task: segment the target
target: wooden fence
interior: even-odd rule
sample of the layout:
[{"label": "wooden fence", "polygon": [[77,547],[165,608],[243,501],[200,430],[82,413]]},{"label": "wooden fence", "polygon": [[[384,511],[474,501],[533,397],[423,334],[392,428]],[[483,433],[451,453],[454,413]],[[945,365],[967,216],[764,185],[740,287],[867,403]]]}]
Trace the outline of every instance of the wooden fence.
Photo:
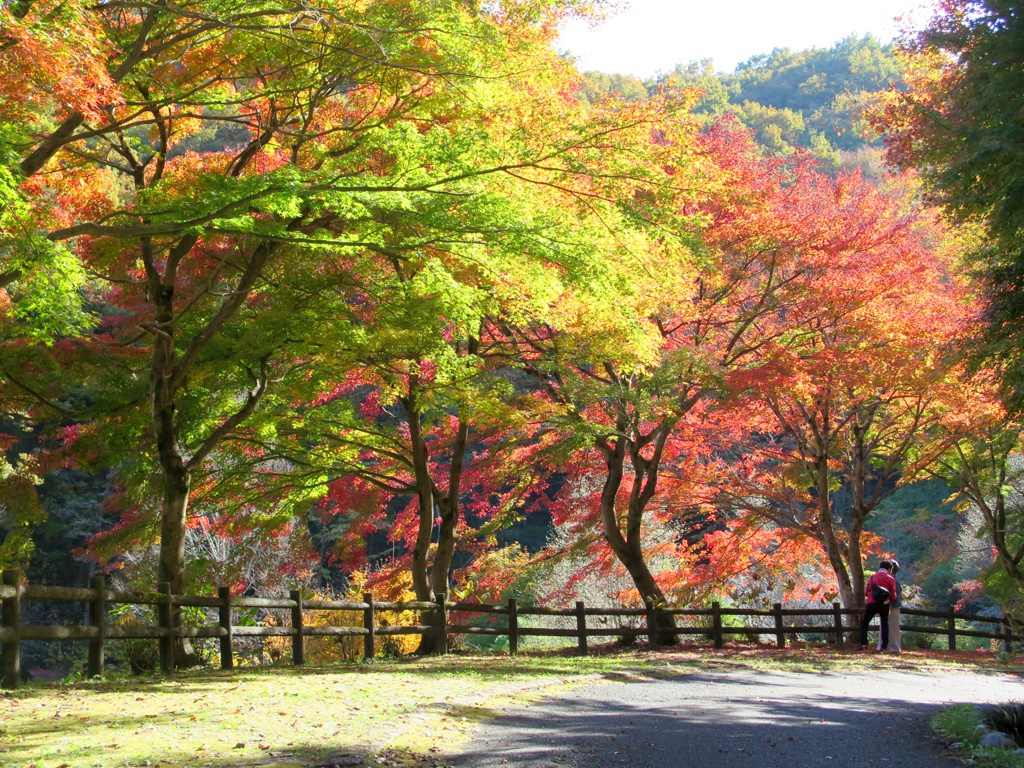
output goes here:
[{"label": "wooden fence", "polygon": [[[447,653],[450,634],[508,636],[510,654],[518,653],[520,638],[533,636],[574,638],[580,654],[586,655],[590,638],[648,636],[651,648],[660,645],[652,605],[644,609],[586,607],[583,601],[568,609],[521,605],[513,598],[504,605],[446,601],[444,594],[434,602],[381,602],[367,592],[361,601],[310,600],[294,589],[287,599],[232,596],[227,588],[219,588],[217,597],[171,595],[168,584],[160,584],[157,593],[109,590],[102,574],[93,578],[91,589],[22,584],[20,571],[4,571],[0,586],[2,663],[2,687],[15,688],[20,684],[21,642],[32,640],[86,640],[89,644],[87,673],[90,677],[104,674],[105,641],[132,638],[158,639],[160,670],[172,674],[174,641],[179,638],[219,638],[221,669],[233,669],[233,638],[246,636],[291,638],[293,665],[303,665],[305,638],[362,636],[366,658],[374,657],[376,636],[436,633],[438,653]],[[727,635],[774,635],[777,648],[785,648],[787,636],[809,634],[830,636],[830,642],[842,648],[844,634],[857,631],[859,612],[841,608],[837,602],[824,609],[792,609],[776,603],[771,609],[724,608],[717,601],[705,608],[658,608],[657,614],[697,619],[700,626],[683,626],[671,631],[678,636],[708,636],[721,649]],[[1013,634],[1006,618],[903,608],[901,631],[944,635],[949,649],[956,650],[958,636],[1001,640],[1009,652],[1012,643],[1024,640]],[[87,602],[90,623],[81,625],[35,625],[21,623],[22,601]],[[155,606],[156,625],[115,625],[107,622],[108,605]],[[234,624],[234,610],[242,608],[290,611],[289,626],[246,626]],[[307,611],[362,612],[362,626],[309,626],[305,621]],[[175,626],[174,610],[181,607],[196,607],[218,611],[218,623],[197,627]],[[379,626],[378,611],[411,612],[430,617],[430,623],[407,626]],[[520,626],[520,616],[562,617],[575,627],[565,628]],[[595,627],[587,620],[613,617],[642,619],[644,626]],[[502,617],[487,625],[451,624],[452,615]],[[994,633],[959,627],[958,620],[995,624]],[[940,626],[904,623],[919,617],[940,620]],[[734,622],[738,619],[760,619],[763,625]],[[802,619],[817,623],[794,623]]]}]

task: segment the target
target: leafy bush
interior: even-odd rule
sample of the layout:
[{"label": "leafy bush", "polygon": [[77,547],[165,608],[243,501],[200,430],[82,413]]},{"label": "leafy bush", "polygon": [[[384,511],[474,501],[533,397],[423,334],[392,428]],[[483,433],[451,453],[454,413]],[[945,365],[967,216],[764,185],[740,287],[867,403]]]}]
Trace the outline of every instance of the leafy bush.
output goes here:
[{"label": "leafy bush", "polygon": [[[309,637],[305,639],[304,653],[306,662],[315,665],[361,660],[364,656],[364,636]],[[364,620],[363,611],[303,610],[303,620],[306,627],[332,626],[362,628]],[[419,635],[376,635],[375,640],[375,654],[389,659],[414,652],[419,644]],[[419,625],[419,614],[414,612],[375,611],[376,627],[405,626]],[[290,658],[292,640],[288,637],[270,637],[264,643],[264,653],[271,662],[278,663]],[[315,592],[304,595],[306,600],[338,600],[361,601],[362,587],[356,582],[350,589],[347,595],[338,596],[331,593]],[[263,622],[268,626],[284,626],[288,624],[288,619],[276,613],[269,613]],[[398,601],[414,601],[415,597],[411,590],[407,590],[398,597]]]},{"label": "leafy bush", "polygon": [[937,635],[921,632],[902,632],[901,635],[902,646],[906,648],[925,649],[931,649],[935,647],[937,640]]},{"label": "leafy bush", "polygon": [[[126,638],[111,644],[114,657],[121,666],[126,666],[134,674],[143,674],[154,671],[159,666],[159,649],[158,640],[151,638]],[[114,625],[121,627],[128,626],[151,626],[155,624],[153,608],[149,607],[142,607],[129,604],[117,604],[110,609],[110,616]]]},{"label": "leafy bush", "polygon": [[159,665],[159,648],[157,639],[145,638],[128,638],[119,642],[117,646],[118,650],[117,656],[130,670],[134,674],[144,674],[154,671]]}]

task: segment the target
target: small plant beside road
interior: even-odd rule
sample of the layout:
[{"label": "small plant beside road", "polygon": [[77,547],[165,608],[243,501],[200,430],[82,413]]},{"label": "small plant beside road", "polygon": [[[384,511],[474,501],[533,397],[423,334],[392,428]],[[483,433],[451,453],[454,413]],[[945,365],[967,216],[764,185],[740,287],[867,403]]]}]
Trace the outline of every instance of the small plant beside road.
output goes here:
[{"label": "small plant beside road", "polygon": [[934,729],[950,742],[950,746],[964,757],[975,764],[989,768],[1024,768],[1024,754],[1020,753],[1014,748],[1002,748],[983,746],[981,741],[985,734],[993,732],[986,724],[983,709],[974,706],[962,705],[946,709],[935,717],[932,722]]}]

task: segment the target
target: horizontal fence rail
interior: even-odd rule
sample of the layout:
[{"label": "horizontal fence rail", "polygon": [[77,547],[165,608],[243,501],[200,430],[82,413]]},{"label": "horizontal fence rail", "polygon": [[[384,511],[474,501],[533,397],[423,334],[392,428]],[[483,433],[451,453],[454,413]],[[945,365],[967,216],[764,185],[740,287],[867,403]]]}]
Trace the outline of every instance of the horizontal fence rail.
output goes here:
[{"label": "horizontal fence rail", "polygon": [[[103,575],[95,576],[89,589],[23,584],[18,571],[4,571],[0,586],[2,665],[2,687],[15,689],[20,683],[20,643],[32,640],[88,640],[87,675],[103,675],[106,640],[155,639],[159,644],[160,671],[171,675],[175,640],[190,638],[219,639],[221,669],[233,669],[234,637],[291,637],[293,665],[303,665],[305,637],[363,637],[365,658],[374,657],[376,636],[433,634],[436,653],[447,653],[448,635],[508,636],[509,653],[517,654],[521,637],[574,637],[579,653],[586,655],[590,638],[648,636],[651,647],[659,647],[664,636],[703,636],[711,639],[717,649],[724,647],[726,636],[774,636],[777,648],[785,648],[788,636],[813,634],[826,636],[838,648],[844,647],[843,636],[859,630],[860,611],[844,609],[836,602],[827,608],[787,608],[777,603],[770,609],[722,607],[717,601],[705,608],[647,607],[642,609],[590,607],[578,601],[573,608],[521,605],[513,598],[506,605],[447,601],[443,593],[433,602],[379,602],[368,592],[361,601],[311,600],[294,589],[287,598],[233,596],[228,588],[220,587],[216,596],[173,595],[167,583],[154,592],[109,590]],[[949,649],[956,650],[958,636],[1002,641],[1009,652],[1012,642],[1024,642],[1024,638],[1013,634],[1007,618],[905,608],[901,609],[901,631],[944,636]],[[34,625],[21,622],[21,604],[26,601],[83,602],[89,605],[89,623],[81,625]],[[109,605],[155,606],[156,625],[121,625],[107,623]],[[289,611],[289,626],[251,626],[234,624],[236,608]],[[308,625],[306,619],[309,611],[362,613],[360,626]],[[217,610],[217,623],[198,627],[180,625],[175,612],[183,606]],[[383,625],[378,619],[378,612],[417,613],[430,623],[398,626]],[[520,617],[553,617],[565,619],[570,626],[561,628],[521,626]],[[703,625],[667,626],[655,616],[699,619]],[[636,619],[644,626],[593,626],[593,620]],[[994,624],[994,632],[959,627],[957,621]],[[453,613],[462,621],[474,615],[493,622],[489,624],[449,623]],[[939,620],[939,625],[905,623],[916,618]],[[736,619],[760,620],[762,624],[738,623]]]}]

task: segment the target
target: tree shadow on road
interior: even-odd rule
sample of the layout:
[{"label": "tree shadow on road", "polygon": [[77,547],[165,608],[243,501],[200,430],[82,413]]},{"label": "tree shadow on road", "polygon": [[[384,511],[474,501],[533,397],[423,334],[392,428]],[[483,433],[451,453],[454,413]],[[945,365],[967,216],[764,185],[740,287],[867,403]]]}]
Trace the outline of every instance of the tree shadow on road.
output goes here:
[{"label": "tree shadow on road", "polygon": [[[510,712],[478,738],[453,763],[461,768],[512,765],[518,768],[550,768],[560,766],[691,768],[790,768],[794,766],[925,768],[955,768],[960,764],[944,756],[932,737],[929,720],[945,703],[910,703],[905,696],[887,696],[884,677],[878,680],[878,691],[866,696],[863,688],[849,692],[850,678],[837,674],[825,685],[807,686],[809,675],[758,674],[753,689],[751,676],[736,678],[722,674],[687,674],[670,681],[649,681],[620,686],[577,691],[573,697],[547,701],[520,711]],[[685,699],[673,696],[674,683],[685,683],[689,694]]]}]

